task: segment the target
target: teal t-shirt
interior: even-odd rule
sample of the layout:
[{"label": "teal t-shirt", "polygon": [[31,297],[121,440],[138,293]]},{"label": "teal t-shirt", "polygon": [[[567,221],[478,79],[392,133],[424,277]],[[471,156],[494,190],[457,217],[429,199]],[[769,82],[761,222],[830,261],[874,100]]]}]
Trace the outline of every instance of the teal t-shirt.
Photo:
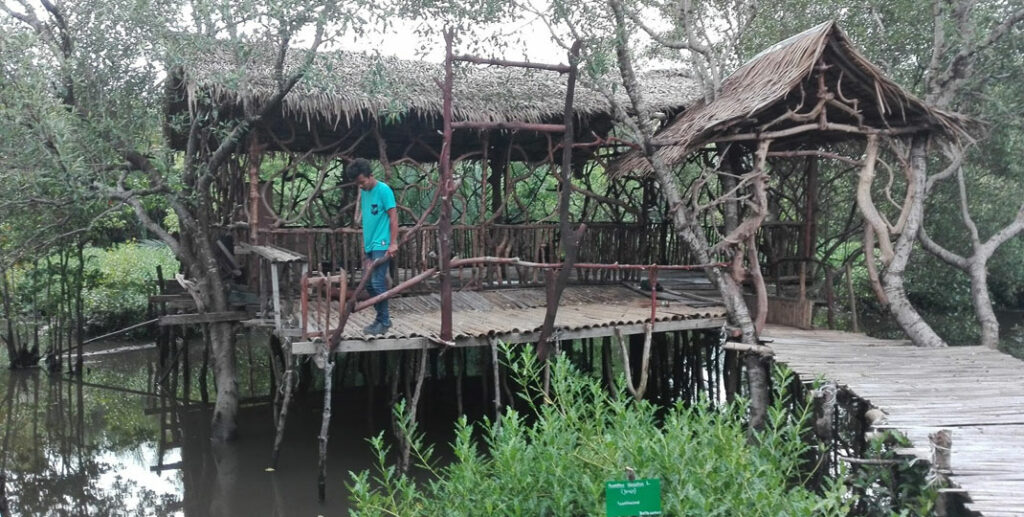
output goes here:
[{"label": "teal t-shirt", "polygon": [[361,192],[361,205],[364,245],[365,252],[376,251],[386,251],[391,244],[390,221],[387,211],[396,207],[395,196],[390,186],[378,180],[372,189]]}]

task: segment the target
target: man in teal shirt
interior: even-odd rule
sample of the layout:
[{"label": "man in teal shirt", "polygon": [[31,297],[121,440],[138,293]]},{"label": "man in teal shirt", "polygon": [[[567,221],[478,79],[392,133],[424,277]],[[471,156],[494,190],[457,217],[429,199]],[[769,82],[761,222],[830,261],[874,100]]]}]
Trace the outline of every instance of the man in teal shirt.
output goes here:
[{"label": "man in teal shirt", "polygon": [[[390,259],[397,252],[398,220],[395,197],[391,187],[375,178],[371,166],[367,160],[360,158],[350,163],[346,170],[346,177],[360,188],[360,211],[363,230],[364,252],[364,272],[376,259],[386,259],[372,271],[366,290],[372,297],[386,292],[388,288],[387,277]],[[375,304],[376,316],[375,321],[364,329],[364,333],[371,335],[384,334],[391,325],[388,302],[385,300]]]}]

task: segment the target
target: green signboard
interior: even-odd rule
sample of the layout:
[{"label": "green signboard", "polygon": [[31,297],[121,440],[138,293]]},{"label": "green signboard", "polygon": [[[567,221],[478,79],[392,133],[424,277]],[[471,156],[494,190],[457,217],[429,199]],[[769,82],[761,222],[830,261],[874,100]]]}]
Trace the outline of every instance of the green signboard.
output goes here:
[{"label": "green signboard", "polygon": [[606,482],[605,488],[606,496],[606,509],[608,517],[653,516],[661,515],[660,479],[639,479],[631,481],[627,480]]}]

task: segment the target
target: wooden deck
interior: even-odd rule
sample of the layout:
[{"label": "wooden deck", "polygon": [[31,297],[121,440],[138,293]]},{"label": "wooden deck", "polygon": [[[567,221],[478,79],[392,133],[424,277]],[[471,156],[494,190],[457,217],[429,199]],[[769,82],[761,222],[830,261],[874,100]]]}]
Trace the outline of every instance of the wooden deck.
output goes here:
[{"label": "wooden deck", "polygon": [[[486,346],[492,338],[507,343],[536,342],[545,314],[546,295],[543,287],[453,292],[453,329],[456,346]],[[595,286],[568,286],[563,294],[555,322],[555,338],[563,340],[610,336],[616,328],[624,335],[643,333],[645,324],[651,320],[651,296],[620,285]],[[338,352],[348,352],[417,349],[426,346],[438,346],[437,340],[440,330],[440,303],[439,294],[399,297],[391,301],[390,308],[393,325],[386,334],[379,336],[365,336],[361,330],[373,321],[376,313],[372,308],[353,314],[346,326]],[[659,293],[653,332],[720,328],[725,324],[726,312],[723,306],[713,301]],[[328,311],[324,305],[311,305],[308,331],[315,332],[337,326],[338,302],[333,302]],[[292,350],[298,354],[312,354],[317,350],[318,343],[296,339]]]},{"label": "wooden deck", "polygon": [[1024,515],[1024,362],[1003,353],[979,347],[954,347],[939,349],[916,348],[903,341],[874,339],[861,334],[821,330],[804,331],[786,327],[769,327],[764,334],[777,354],[776,360],[786,364],[806,381],[822,376],[845,386],[887,414],[886,422],[875,427],[901,430],[915,445],[910,452],[926,461],[931,457],[928,434],[944,428],[952,431],[951,481],[966,490],[970,500],[966,508],[986,516]]}]

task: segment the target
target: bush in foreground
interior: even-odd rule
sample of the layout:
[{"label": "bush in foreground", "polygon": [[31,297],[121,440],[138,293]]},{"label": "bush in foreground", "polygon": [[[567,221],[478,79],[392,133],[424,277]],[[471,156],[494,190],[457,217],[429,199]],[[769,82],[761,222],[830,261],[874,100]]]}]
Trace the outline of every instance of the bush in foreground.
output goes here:
[{"label": "bush in foreground", "polygon": [[454,459],[442,466],[407,419],[401,426],[412,439],[413,458],[428,478],[422,482],[401,474],[388,460],[388,451],[381,434],[370,441],[378,459],[374,470],[351,473],[350,489],[354,516],[458,516],[481,515],[528,516],[578,516],[605,515],[604,482],[623,478],[624,467],[634,467],[639,478],[661,478],[663,515],[845,515],[853,501],[840,483],[829,483],[819,494],[801,487],[802,457],[809,446],[800,438],[810,407],[799,404],[795,414],[787,407],[783,391],[777,391],[767,428],[757,436],[756,445],[749,445],[744,426],[745,405],[735,404],[716,409],[706,400],[690,405],[677,404],[660,414],[657,407],[645,401],[635,402],[621,388],[611,397],[598,380],[580,373],[564,358],[552,363],[550,399],[543,396],[538,365],[530,353],[521,353],[509,365],[521,386],[526,412],[507,409],[499,424],[486,421],[474,427],[463,417],[455,423]]}]

